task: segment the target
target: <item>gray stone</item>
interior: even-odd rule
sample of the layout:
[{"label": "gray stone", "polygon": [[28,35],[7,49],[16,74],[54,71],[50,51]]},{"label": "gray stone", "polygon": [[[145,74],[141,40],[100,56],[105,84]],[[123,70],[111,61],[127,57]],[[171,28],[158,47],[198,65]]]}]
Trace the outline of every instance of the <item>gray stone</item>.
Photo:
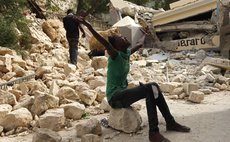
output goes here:
[{"label": "gray stone", "polygon": [[78,137],[81,137],[86,134],[92,134],[101,135],[102,133],[102,129],[100,123],[96,118],[93,118],[85,122],[80,123],[76,125],[76,132]]},{"label": "gray stone", "polygon": [[85,111],[85,107],[84,105],[77,102],[73,102],[75,103],[68,104],[64,106],[64,113],[66,118],[77,120],[81,118]]},{"label": "gray stone", "polygon": [[63,108],[59,108],[57,109],[50,109],[45,112],[46,113],[41,116],[40,115],[39,122],[38,120],[40,128],[47,128],[52,130],[57,131],[61,130],[65,125],[65,121],[64,112]]},{"label": "gray stone", "polygon": [[120,130],[127,133],[137,132],[140,128],[141,127],[142,119],[139,113],[135,110],[131,108],[122,108],[120,109],[111,109],[109,116],[109,126],[110,126],[115,129]]},{"label": "gray stone", "polygon": [[58,133],[53,131],[49,129],[43,128],[39,128],[41,129],[37,129],[35,134],[34,134],[32,142],[61,142],[62,138]]},{"label": "gray stone", "polygon": [[29,110],[25,108],[21,108],[16,110],[15,110],[7,114],[4,119],[0,124],[2,126],[3,126],[6,131],[8,131],[14,129],[18,127],[27,127],[31,124],[30,123],[33,119],[32,114],[28,111]]},{"label": "gray stone", "polygon": [[85,135],[81,138],[81,142],[102,142],[101,138],[97,135],[91,134],[87,134]]}]

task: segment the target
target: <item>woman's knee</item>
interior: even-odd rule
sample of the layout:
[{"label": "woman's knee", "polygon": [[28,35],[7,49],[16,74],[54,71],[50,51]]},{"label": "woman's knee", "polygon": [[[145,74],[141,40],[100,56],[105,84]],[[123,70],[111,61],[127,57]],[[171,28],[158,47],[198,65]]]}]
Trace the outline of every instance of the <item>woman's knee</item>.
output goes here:
[{"label": "woman's knee", "polygon": [[122,105],[121,101],[109,101],[109,105],[113,108],[115,109],[119,108],[123,108],[123,103]]},{"label": "woman's knee", "polygon": [[159,86],[156,82],[152,82],[147,84],[149,89],[153,92],[154,95],[156,95],[155,98],[161,97],[162,95],[162,94],[161,90]]},{"label": "woman's knee", "polygon": [[145,84],[150,88],[152,88],[152,86],[156,86],[159,91],[160,89],[159,85],[155,82],[153,82]]}]

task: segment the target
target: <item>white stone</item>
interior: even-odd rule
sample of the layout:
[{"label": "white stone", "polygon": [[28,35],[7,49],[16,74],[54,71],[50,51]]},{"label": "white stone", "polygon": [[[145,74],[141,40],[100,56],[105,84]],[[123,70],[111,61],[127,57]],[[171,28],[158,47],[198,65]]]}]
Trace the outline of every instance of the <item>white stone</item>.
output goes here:
[{"label": "white stone", "polygon": [[175,82],[165,82],[167,83],[162,83],[160,84],[160,88],[162,91],[163,92],[170,93],[171,92],[176,88],[181,86],[181,83]]},{"label": "white stone", "polygon": [[12,108],[12,106],[8,104],[1,104],[0,107],[0,124],[3,119],[4,121],[5,116],[10,112],[11,112]]},{"label": "white stone", "polygon": [[45,73],[51,73],[52,71],[52,66],[41,66],[43,67],[39,67],[36,71],[36,75],[38,78],[42,78]]},{"label": "white stone", "polygon": [[31,111],[33,114],[40,115],[46,111],[47,110],[53,108],[57,108],[59,105],[59,98],[51,95],[43,94],[39,94],[41,95],[37,95],[35,98],[34,103],[31,109]]},{"label": "white stone", "polygon": [[38,128],[33,136],[33,138],[32,142],[61,142],[62,138],[58,133],[49,129],[44,128],[40,128],[39,130]]},{"label": "white stone", "polygon": [[107,99],[105,98],[104,98],[101,103],[100,105],[100,109],[104,110],[105,112],[109,112],[111,109],[111,107],[108,103]]},{"label": "white stone", "polygon": [[189,94],[193,91],[197,91],[199,88],[198,84],[192,83],[184,83],[183,85],[184,91],[187,95],[191,95]]},{"label": "white stone", "polygon": [[98,76],[94,77],[95,78],[89,80],[88,82],[91,89],[94,89],[100,86],[105,86],[106,82],[105,78],[101,76]]},{"label": "white stone", "polygon": [[82,93],[80,93],[79,97],[80,95],[81,102],[82,100],[85,104],[89,105],[92,105],[93,103],[96,99],[97,95],[96,91],[92,90],[87,90],[83,91]]},{"label": "white stone", "polygon": [[30,123],[33,119],[32,114],[28,111],[29,110],[25,108],[22,108],[15,110],[7,114],[4,119],[0,124],[2,126],[3,126],[6,131],[8,131],[14,129],[18,127],[28,127]]},{"label": "white stone", "polygon": [[83,136],[82,135],[81,142],[102,142],[101,138],[97,135],[91,134],[87,134]]},{"label": "white stone", "polygon": [[16,57],[12,59],[12,62],[17,64],[24,69],[26,68],[26,60],[25,62],[22,58]]},{"label": "white stone", "polygon": [[81,137],[86,134],[93,134],[100,135],[102,134],[102,130],[100,122],[95,118],[90,118],[92,119],[88,120],[85,122],[78,123],[75,128],[76,128],[76,133],[78,137]]},{"label": "white stone", "polygon": [[79,96],[75,91],[75,90],[69,87],[63,86],[65,87],[60,88],[60,89],[57,94],[56,96],[59,97],[61,105],[62,104],[64,103],[62,101],[66,99],[75,101],[79,100]]},{"label": "white stone", "polygon": [[211,72],[215,74],[219,74],[221,70],[220,68],[210,65],[207,65],[205,66],[200,70],[206,73],[210,73]]},{"label": "white stone", "polygon": [[140,67],[145,67],[147,65],[147,61],[145,60],[141,60],[137,61],[134,61],[131,63],[136,64]]},{"label": "white stone", "polygon": [[34,102],[34,96],[33,96],[26,95],[22,96],[16,105],[14,105],[13,109],[15,110],[20,108],[24,108],[23,107],[28,109],[29,110],[30,110]]},{"label": "white stone", "polygon": [[3,90],[0,90],[0,104],[6,104],[15,105],[16,103],[16,96],[15,98],[14,94],[11,93]]},{"label": "white stone", "polygon": [[66,118],[77,120],[81,118],[85,111],[85,107],[84,105],[77,102],[75,102],[70,104],[64,105],[64,113]]},{"label": "white stone", "polygon": [[65,125],[65,119],[64,112],[63,108],[59,108],[57,109],[50,109],[46,111],[43,115],[41,115],[38,121],[40,128],[47,128],[52,130],[57,131],[61,130]]},{"label": "white stone", "polygon": [[12,72],[12,67],[13,69],[12,64],[12,58],[11,60],[12,56],[7,54],[4,56],[0,56],[0,62],[1,60],[0,65],[0,71],[4,73],[11,72]]},{"label": "white stone", "polygon": [[99,57],[94,57],[92,60],[91,66],[96,70],[98,69],[105,68],[107,65],[107,57],[103,56]]},{"label": "white stone", "polygon": [[0,55],[4,55],[8,54],[11,55],[15,55],[16,54],[15,51],[9,48],[4,47],[0,47]]},{"label": "white stone", "polygon": [[67,77],[70,73],[72,73],[76,72],[76,65],[70,64],[65,64],[64,67],[64,73]]},{"label": "white stone", "polygon": [[84,82],[80,82],[76,85],[75,90],[78,94],[79,94],[84,91],[87,90],[91,89],[90,88],[88,84]]},{"label": "white stone", "polygon": [[56,96],[60,88],[59,87],[56,82],[57,81],[52,81],[52,83],[49,90],[49,93],[55,96]]},{"label": "white stone", "polygon": [[13,68],[12,71],[15,72],[17,77],[22,77],[27,74],[26,73],[26,72],[23,68],[16,64],[13,64]]},{"label": "white stone", "polygon": [[192,91],[189,96],[189,99],[188,100],[195,103],[201,103],[204,99],[204,93],[199,91]]},{"label": "white stone", "polygon": [[179,95],[183,93],[184,91],[183,87],[178,87],[180,88],[175,88],[171,93],[170,91],[170,95]]},{"label": "white stone", "polygon": [[103,102],[101,101],[105,98],[106,94],[106,86],[102,86],[98,87],[94,90],[97,92],[97,96],[96,100],[99,102]]},{"label": "white stone", "polygon": [[9,72],[5,74],[2,78],[3,79],[7,81],[8,81],[14,77],[15,77],[16,73],[14,72]]},{"label": "white stone", "polygon": [[200,89],[197,91],[203,92],[205,94],[211,94],[212,92],[212,90],[210,89]]}]

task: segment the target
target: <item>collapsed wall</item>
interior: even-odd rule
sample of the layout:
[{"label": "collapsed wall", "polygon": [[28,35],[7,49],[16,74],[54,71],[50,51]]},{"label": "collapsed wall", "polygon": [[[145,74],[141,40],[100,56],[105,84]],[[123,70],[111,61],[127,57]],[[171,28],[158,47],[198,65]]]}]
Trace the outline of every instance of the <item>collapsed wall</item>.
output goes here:
[{"label": "collapsed wall", "polygon": [[[208,49],[225,50],[229,51],[226,44],[229,38],[226,34],[230,32],[229,23],[229,9],[227,1],[223,1],[209,0],[211,1],[203,0],[188,0],[190,1],[181,0],[170,4],[171,9],[166,11],[152,10],[149,8],[128,3],[122,0],[124,4],[122,5],[116,5],[115,8],[123,14],[128,14],[132,17],[134,15],[135,20],[146,29],[146,26],[149,30],[151,35],[147,38],[148,40],[148,48],[158,48],[165,49],[171,51],[178,51],[196,49]],[[224,54],[228,52],[223,51]]]}]

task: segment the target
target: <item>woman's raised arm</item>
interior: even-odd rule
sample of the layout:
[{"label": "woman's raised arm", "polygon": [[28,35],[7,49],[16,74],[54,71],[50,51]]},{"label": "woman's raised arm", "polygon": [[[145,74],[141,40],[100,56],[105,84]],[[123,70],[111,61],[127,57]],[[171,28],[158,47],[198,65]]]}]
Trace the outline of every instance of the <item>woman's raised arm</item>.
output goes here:
[{"label": "woman's raised arm", "polygon": [[105,48],[112,59],[115,59],[118,53],[116,49],[102,36],[95,30],[94,29],[89,22],[85,21],[83,18],[77,17],[77,20],[81,23],[87,27],[92,34]]}]

